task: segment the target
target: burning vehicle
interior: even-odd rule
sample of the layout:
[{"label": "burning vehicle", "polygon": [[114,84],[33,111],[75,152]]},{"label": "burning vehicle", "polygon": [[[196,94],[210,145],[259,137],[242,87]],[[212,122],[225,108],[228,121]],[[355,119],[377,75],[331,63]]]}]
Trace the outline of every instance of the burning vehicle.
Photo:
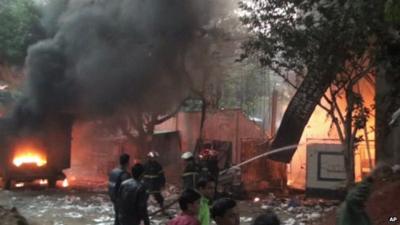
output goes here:
[{"label": "burning vehicle", "polygon": [[10,189],[14,182],[27,182],[37,180],[41,180],[41,184],[47,184],[51,187],[55,187],[57,180],[64,180],[66,177],[62,171],[70,167],[71,151],[71,135],[72,121],[66,116],[61,116],[57,118],[46,119],[36,131],[27,131],[23,129],[15,129],[17,125],[12,119],[5,118],[0,121],[1,130],[0,143],[0,174],[2,178],[5,189]]},{"label": "burning vehicle", "polygon": [[[25,61],[26,80],[21,93],[9,118],[0,119],[0,168],[2,177],[6,187],[10,186],[12,181],[39,179],[47,179],[51,187],[62,176],[62,170],[70,166],[71,127],[74,120],[91,121],[106,119],[121,121],[129,120],[128,125],[133,124],[142,124],[144,117],[159,119],[157,115],[166,115],[186,99],[190,91],[188,72],[198,66],[193,65],[202,57],[202,53],[194,59],[186,55],[197,55],[196,51],[200,51],[192,45],[202,40],[197,31],[202,30],[204,13],[198,9],[199,3],[192,1],[183,2],[177,0],[172,3],[164,1],[147,2],[137,1],[68,1],[56,17],[51,19],[57,26],[50,36],[29,47]],[[129,128],[127,133],[136,135],[135,130]],[[185,65],[190,63],[190,68]]]}]

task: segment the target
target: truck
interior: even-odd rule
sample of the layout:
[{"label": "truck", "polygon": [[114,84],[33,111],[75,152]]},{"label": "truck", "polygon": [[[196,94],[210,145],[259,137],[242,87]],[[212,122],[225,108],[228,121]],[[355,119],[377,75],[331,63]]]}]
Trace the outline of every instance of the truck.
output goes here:
[{"label": "truck", "polygon": [[47,180],[49,187],[55,187],[57,180],[64,180],[66,177],[62,170],[69,168],[71,164],[71,143],[72,119],[68,116],[62,115],[54,116],[54,115],[43,120],[39,125],[26,127],[26,124],[18,124],[14,118],[4,118],[0,119],[0,174],[4,189],[8,189],[12,188],[14,182],[28,182],[36,180]]}]

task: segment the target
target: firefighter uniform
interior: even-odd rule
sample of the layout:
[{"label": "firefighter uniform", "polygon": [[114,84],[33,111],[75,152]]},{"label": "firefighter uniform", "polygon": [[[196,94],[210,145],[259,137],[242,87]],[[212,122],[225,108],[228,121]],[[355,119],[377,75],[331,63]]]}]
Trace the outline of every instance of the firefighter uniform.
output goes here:
[{"label": "firefighter uniform", "polygon": [[201,152],[200,153],[201,157],[200,158],[201,171],[200,176],[202,178],[209,179],[210,177],[216,181],[218,180],[219,171],[218,162],[218,157],[216,152],[215,154],[215,150],[210,149],[206,149]]},{"label": "firefighter uniform", "polygon": [[201,172],[200,166],[195,162],[194,158],[192,158],[187,160],[187,164],[185,168],[182,176],[183,184],[183,189],[190,189],[188,188],[195,189],[196,187],[196,185],[200,175],[200,170]]},{"label": "firefighter uniform", "polygon": [[149,159],[144,165],[144,171],[143,182],[147,190],[149,195],[152,195],[159,204],[162,209],[163,207],[164,199],[161,193],[161,189],[165,186],[166,181],[163,169],[161,165],[155,160],[153,159]]}]

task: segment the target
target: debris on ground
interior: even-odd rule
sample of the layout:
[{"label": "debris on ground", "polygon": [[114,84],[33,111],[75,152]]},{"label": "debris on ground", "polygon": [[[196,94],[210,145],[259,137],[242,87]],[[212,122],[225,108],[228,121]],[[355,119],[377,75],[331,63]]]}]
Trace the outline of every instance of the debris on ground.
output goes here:
[{"label": "debris on ground", "polygon": [[[64,189],[60,190],[48,189],[34,190],[27,188],[22,188],[11,191],[6,191],[0,190],[0,204],[10,209],[15,206],[22,215],[26,217],[31,225],[79,225],[83,224],[92,225],[112,225],[114,218],[113,208],[106,191],[90,191],[87,189]],[[304,225],[319,224],[322,218],[336,209],[339,202],[319,199],[307,199],[302,195],[282,195],[270,193],[266,194],[254,195],[246,200],[237,201],[240,213],[241,221],[241,225],[251,225],[255,217],[270,209],[274,210],[281,219],[283,225]],[[153,225],[159,225],[166,224],[170,219],[169,217],[174,216],[180,213],[179,204],[174,204],[165,210],[165,214],[159,213],[152,215],[151,220]],[[163,192],[165,199],[165,205],[173,203],[179,197],[179,189],[171,185],[167,185]],[[149,201],[149,214],[160,210],[156,201],[151,197]]]},{"label": "debris on ground", "polygon": [[[311,199],[306,199],[304,195],[299,195],[285,196],[277,197],[275,194],[271,193],[263,197],[260,196],[252,197],[253,201],[243,201],[240,205],[240,212],[246,213],[247,209],[252,210],[253,214],[252,217],[254,218],[259,215],[268,210],[273,210],[281,220],[282,224],[287,225],[295,225],[316,224],[320,223],[323,217],[332,211],[335,211],[339,201],[335,200]],[[250,223],[242,223],[250,221],[250,220],[243,218],[243,220],[241,219],[242,224],[252,224]],[[258,205],[257,209],[254,208]]]},{"label": "debris on ground", "polygon": [[0,206],[0,225],[29,225],[27,221],[18,211],[15,207],[8,209],[2,206]]}]

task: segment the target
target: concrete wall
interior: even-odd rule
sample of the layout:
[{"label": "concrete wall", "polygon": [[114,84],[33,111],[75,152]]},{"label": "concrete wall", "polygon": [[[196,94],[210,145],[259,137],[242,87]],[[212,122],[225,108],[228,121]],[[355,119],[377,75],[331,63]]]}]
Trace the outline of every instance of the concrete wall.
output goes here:
[{"label": "concrete wall", "polygon": [[[261,128],[255,123],[247,118],[241,110],[222,110],[224,111],[211,112],[207,113],[204,128],[203,139],[212,139],[232,142],[233,156],[232,155],[233,163],[237,163],[241,161],[240,155],[241,149],[240,142],[244,139],[253,138],[262,139],[266,137]],[[200,124],[201,112],[180,112],[177,116],[156,127],[156,131],[174,131],[176,130],[180,132],[182,144],[182,151],[191,151],[195,148],[196,140],[198,139],[200,130]]]},{"label": "concrete wall", "polygon": [[[94,133],[96,130],[94,123],[79,123],[74,125],[73,134],[71,164],[71,168],[65,171],[72,184],[87,185],[106,184],[108,174],[118,163],[118,158],[121,152],[125,152],[131,154],[131,163],[135,163],[137,153],[134,146],[130,146],[123,137],[110,139],[98,138]],[[254,155],[243,152],[249,139],[254,140],[266,140],[262,130],[258,125],[251,121],[239,110],[223,110],[225,111],[212,112],[208,113],[204,125],[204,138],[231,142],[233,152],[232,159],[234,164],[238,163],[242,161],[241,157],[245,155],[245,159]],[[169,160],[163,162],[169,181],[179,185],[180,181],[180,172],[182,168],[180,157],[180,151],[192,151],[195,147],[196,142],[199,136],[200,128],[200,112],[180,112],[174,117],[156,127],[156,133],[165,132],[178,131],[181,142],[181,148],[177,147],[162,146],[156,149],[162,154],[167,154]],[[257,167],[258,163],[252,164],[247,165],[253,170]],[[265,165],[260,170],[274,170]],[[172,158],[177,163],[171,164]]]},{"label": "concrete wall", "polygon": [[[232,142],[232,163],[236,164],[263,153],[263,149],[258,147],[266,141],[266,136],[257,124],[249,120],[241,110],[222,110],[224,111],[211,112],[207,113],[203,133],[203,138],[207,140],[218,140]],[[286,182],[286,164],[272,161],[265,158],[261,158],[250,163],[242,167],[242,180],[247,190],[264,190],[267,188],[281,188]],[[174,118],[160,125],[155,129],[158,131],[179,130],[182,144],[182,151],[192,151],[195,147],[196,142],[200,131],[200,112],[181,112]]]}]

